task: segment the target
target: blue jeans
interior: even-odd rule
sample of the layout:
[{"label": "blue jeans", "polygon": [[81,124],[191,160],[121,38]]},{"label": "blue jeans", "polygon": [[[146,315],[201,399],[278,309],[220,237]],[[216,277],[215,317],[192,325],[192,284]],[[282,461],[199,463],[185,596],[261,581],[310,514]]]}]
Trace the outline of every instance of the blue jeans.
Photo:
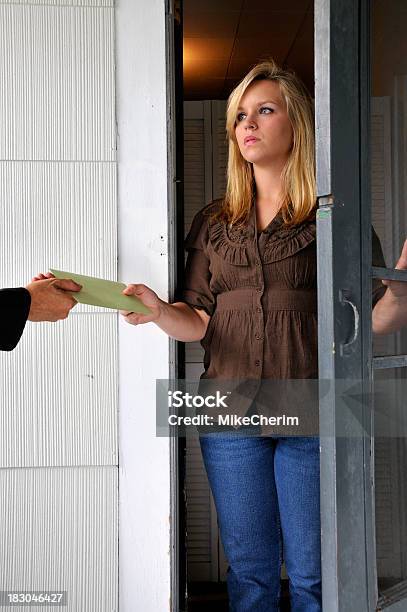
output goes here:
[{"label": "blue jeans", "polygon": [[205,466],[217,511],[220,534],[228,564],[227,579],[230,612],[279,612],[281,563],[284,559],[289,580],[291,612],[322,612],[321,579],[319,458],[319,437],[278,436],[243,436],[235,433],[200,435],[200,445]]}]

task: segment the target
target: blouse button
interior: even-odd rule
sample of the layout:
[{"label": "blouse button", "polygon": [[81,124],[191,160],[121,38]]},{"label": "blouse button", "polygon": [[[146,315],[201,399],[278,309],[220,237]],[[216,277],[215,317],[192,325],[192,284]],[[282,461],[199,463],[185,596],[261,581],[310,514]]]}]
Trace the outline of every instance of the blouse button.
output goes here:
[{"label": "blouse button", "polygon": [[256,366],[260,366],[261,363],[260,360],[256,360],[255,363]]}]

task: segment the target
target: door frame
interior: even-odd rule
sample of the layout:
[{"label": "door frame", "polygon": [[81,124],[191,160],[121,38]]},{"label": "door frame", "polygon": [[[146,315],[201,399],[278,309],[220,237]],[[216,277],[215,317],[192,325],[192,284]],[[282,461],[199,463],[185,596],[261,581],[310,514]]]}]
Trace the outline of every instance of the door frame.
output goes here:
[{"label": "door frame", "polygon": [[[184,271],[184,168],[183,57],[182,0],[165,0],[166,78],[167,82],[167,155],[168,235],[168,252],[174,256],[168,258],[168,290],[170,303],[181,300],[181,290]],[[170,519],[171,523],[170,538],[170,612],[181,612],[186,609],[187,578],[186,553],[186,509],[184,493],[186,450],[186,437],[171,436],[169,440],[170,462]],[[185,344],[169,337],[169,380],[185,379]]]},{"label": "door frame", "polygon": [[[370,86],[368,69],[370,30],[367,0],[315,0],[315,96],[317,187],[318,205],[317,218],[318,326],[319,375],[320,382],[321,538],[323,609],[330,612],[342,612],[353,609],[363,612],[376,610],[377,594],[376,564],[371,562],[375,557],[373,466],[371,394],[372,388],[371,269],[371,211],[370,207],[369,112]],[[348,386],[356,386],[363,399],[349,410],[345,401]]]}]

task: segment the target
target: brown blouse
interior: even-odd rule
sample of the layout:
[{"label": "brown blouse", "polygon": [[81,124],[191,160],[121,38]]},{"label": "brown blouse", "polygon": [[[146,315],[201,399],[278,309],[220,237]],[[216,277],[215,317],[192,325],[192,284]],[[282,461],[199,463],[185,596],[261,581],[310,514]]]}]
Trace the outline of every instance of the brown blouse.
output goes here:
[{"label": "brown blouse", "polygon": [[[229,228],[222,222],[209,220],[209,213],[222,202],[217,200],[203,208],[195,215],[184,244],[188,254],[186,265],[183,301],[196,308],[203,309],[211,316],[205,336],[200,342],[204,350],[204,372],[200,379],[245,380],[244,391],[235,390],[232,394],[231,406],[234,414],[242,416],[247,413],[260,388],[261,379],[318,379],[316,227],[315,216],[293,228],[285,228],[280,212],[262,232],[257,230],[255,207],[251,208],[249,222],[244,229]],[[380,242],[372,227],[373,265],[385,266]],[[373,279],[373,306],[387,289],[379,279]]]}]

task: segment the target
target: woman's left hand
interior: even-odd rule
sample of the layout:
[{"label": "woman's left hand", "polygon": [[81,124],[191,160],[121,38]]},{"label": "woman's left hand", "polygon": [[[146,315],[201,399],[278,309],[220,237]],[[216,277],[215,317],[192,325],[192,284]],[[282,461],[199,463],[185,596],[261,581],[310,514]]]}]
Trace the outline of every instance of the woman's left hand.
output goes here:
[{"label": "woman's left hand", "polygon": [[[382,279],[382,283],[387,286],[387,290],[392,296],[394,298],[402,301],[407,300],[407,281],[398,281],[386,279]],[[404,243],[402,251],[399,259],[394,269],[407,270],[407,238]]]},{"label": "woman's left hand", "polygon": [[[407,282],[386,279],[382,279],[382,283],[387,287],[386,291],[382,297],[376,303],[372,313],[372,329],[374,333],[383,335],[399,331],[407,326]],[[407,270],[407,239],[404,243],[400,257],[394,269]]]}]

